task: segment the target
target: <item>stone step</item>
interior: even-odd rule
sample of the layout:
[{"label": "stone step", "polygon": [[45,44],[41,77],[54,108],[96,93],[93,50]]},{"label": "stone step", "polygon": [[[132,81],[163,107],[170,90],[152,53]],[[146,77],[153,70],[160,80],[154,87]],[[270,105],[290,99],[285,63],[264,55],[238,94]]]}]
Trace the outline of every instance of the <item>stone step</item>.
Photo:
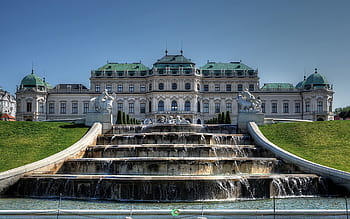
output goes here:
[{"label": "stone step", "polygon": [[85,158],[97,158],[102,157],[106,158],[127,157],[247,157],[253,156],[257,157],[261,155],[262,150],[257,150],[255,145],[221,145],[217,144],[213,145],[199,144],[193,144],[189,145],[181,144],[143,144],[139,145],[100,145],[92,146],[88,147],[84,155]]},{"label": "stone step", "polygon": [[242,175],[220,176],[136,176],[114,175],[66,175],[57,174],[53,175],[34,175],[21,178],[17,183],[8,190],[12,197],[58,198],[59,197],[73,199],[92,199],[122,201],[145,201],[168,202],[180,201],[183,202],[223,200],[256,199],[268,198],[281,196],[286,197],[307,196],[319,194],[319,179],[316,175],[310,174],[301,174],[293,175],[287,174],[269,175]]},{"label": "stone step", "polygon": [[84,158],[72,159],[65,161],[68,162],[114,162],[141,161],[139,162],[148,161],[197,161],[210,162],[231,161],[278,161],[278,159],[276,158],[254,157],[122,157],[118,158]]},{"label": "stone step", "polygon": [[86,158],[67,160],[58,171],[58,173],[77,174],[120,174],[133,175],[137,174],[144,175],[150,174],[151,175],[223,175],[239,173],[260,173],[258,174],[269,173],[277,171],[278,161],[276,158],[262,158],[240,157],[125,157],[121,158]]},{"label": "stone step", "polygon": [[224,175],[206,176],[190,175],[186,176],[178,175],[167,176],[153,175],[97,175],[99,174],[93,175],[69,174],[31,174],[21,177],[24,178],[34,178],[32,179],[41,178],[68,179],[85,179],[98,180],[102,179],[111,180],[139,181],[150,181],[148,180],[155,181],[159,180],[172,181],[185,181],[208,180],[231,180],[236,181],[234,180],[251,179],[276,179],[299,178],[321,178],[315,174],[242,174]]},{"label": "stone step", "polygon": [[246,135],[238,134],[222,134],[200,133],[195,133],[191,132],[185,133],[174,133],[176,132],[166,133],[159,132],[155,133],[147,133],[125,134],[106,134],[98,137],[96,145],[106,145],[113,144],[117,145],[126,144],[185,144],[223,144],[232,145],[251,144],[251,140],[250,136]]}]

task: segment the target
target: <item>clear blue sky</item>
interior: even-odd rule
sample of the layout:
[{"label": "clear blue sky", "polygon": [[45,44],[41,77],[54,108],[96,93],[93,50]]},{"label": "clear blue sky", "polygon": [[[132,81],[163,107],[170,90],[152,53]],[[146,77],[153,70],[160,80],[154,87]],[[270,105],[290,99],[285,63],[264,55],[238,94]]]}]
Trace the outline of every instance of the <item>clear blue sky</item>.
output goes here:
[{"label": "clear blue sky", "polygon": [[163,56],[166,44],[170,54],[178,54],[182,44],[185,57],[192,59],[200,67],[208,61],[226,62],[242,60],[246,64],[259,70],[261,84],[268,82],[287,82],[295,84],[303,79],[303,75],[313,74],[315,66],[334,86],[335,94],[335,107],[350,105],[348,94],[350,79],[349,67],[350,57],[350,1],[346,0],[249,0],[245,1],[225,0],[206,1],[202,0],[189,0],[163,1],[103,0],[0,0],[0,63],[1,79],[0,86],[14,94],[16,87],[24,76],[31,72],[32,61],[37,74],[53,85],[60,83],[82,83],[89,86],[90,71],[104,65],[107,61],[124,62],[141,62],[150,67],[158,59]]}]

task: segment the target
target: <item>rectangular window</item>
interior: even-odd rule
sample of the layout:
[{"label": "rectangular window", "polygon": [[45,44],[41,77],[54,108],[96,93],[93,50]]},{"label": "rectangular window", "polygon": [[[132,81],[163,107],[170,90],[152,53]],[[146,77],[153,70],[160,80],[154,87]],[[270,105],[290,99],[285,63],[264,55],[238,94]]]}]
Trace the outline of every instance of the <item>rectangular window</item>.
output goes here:
[{"label": "rectangular window", "polygon": [[295,103],[295,113],[300,113],[301,111],[301,107],[300,103]]},{"label": "rectangular window", "polygon": [[117,106],[117,110],[120,111],[124,111],[123,108],[123,103],[118,103]]},{"label": "rectangular window", "polygon": [[249,84],[249,91],[254,91],[254,84]]},{"label": "rectangular window", "polygon": [[146,86],[144,85],[140,85],[140,92],[144,93],[145,91],[146,93]]},{"label": "rectangular window", "polygon": [[305,112],[310,112],[310,104],[308,101],[305,105]]},{"label": "rectangular window", "polygon": [[226,103],[226,111],[232,112],[232,103]]},{"label": "rectangular window", "polygon": [[205,113],[209,113],[209,103],[203,103],[203,112]]},{"label": "rectangular window", "polygon": [[220,91],[220,84],[215,84],[215,91]]},{"label": "rectangular window", "polygon": [[118,84],[117,88],[117,92],[123,92],[123,85],[122,84]]},{"label": "rectangular window", "polygon": [[232,89],[232,88],[231,84],[226,84],[226,91],[230,92]]},{"label": "rectangular window", "polygon": [[283,113],[289,113],[289,104],[287,103],[283,103]]},{"label": "rectangular window", "polygon": [[319,112],[323,112],[323,102],[322,101],[318,101],[317,104],[317,111]]},{"label": "rectangular window", "polygon": [[39,103],[39,113],[44,113],[44,103]]},{"label": "rectangular window", "polygon": [[149,84],[149,91],[152,91],[152,84]]},{"label": "rectangular window", "polygon": [[277,113],[277,103],[272,103],[272,108],[271,112],[273,113]]},{"label": "rectangular window", "polygon": [[112,85],[106,85],[106,89],[108,93],[111,93],[112,91]]},{"label": "rectangular window", "polygon": [[54,103],[49,103],[49,114],[54,114],[55,112],[55,107]]},{"label": "rectangular window", "polygon": [[215,113],[220,113],[220,103],[215,103]]},{"label": "rectangular window", "polygon": [[78,114],[78,103],[77,102],[73,102],[72,105],[72,114]]},{"label": "rectangular window", "polygon": [[31,102],[27,102],[27,103],[26,107],[27,105],[26,112],[32,112],[32,103]]},{"label": "rectangular window", "polygon": [[129,103],[129,113],[134,113],[134,103]]},{"label": "rectangular window", "polygon": [[130,85],[129,86],[129,92],[132,93],[134,92],[134,85],[132,84]]},{"label": "rectangular window", "polygon": [[140,113],[145,113],[146,111],[145,106],[146,108],[146,104],[144,103],[140,103]]},{"label": "rectangular window", "polygon": [[242,84],[238,84],[237,87],[237,91],[243,91],[243,85]]},{"label": "rectangular window", "polygon": [[61,103],[60,104],[60,113],[62,114],[66,114],[66,104],[67,103],[63,102]]},{"label": "rectangular window", "polygon": [[261,103],[261,105],[262,113],[266,113],[266,107],[265,103]]},{"label": "rectangular window", "polygon": [[84,114],[88,113],[89,109],[89,103],[85,102],[87,103],[83,103],[83,112]]},{"label": "rectangular window", "polygon": [[100,85],[95,85],[95,92],[100,92]]},{"label": "rectangular window", "polygon": [[204,86],[204,91],[207,91],[205,92],[209,91],[209,86],[210,85],[206,84]]}]

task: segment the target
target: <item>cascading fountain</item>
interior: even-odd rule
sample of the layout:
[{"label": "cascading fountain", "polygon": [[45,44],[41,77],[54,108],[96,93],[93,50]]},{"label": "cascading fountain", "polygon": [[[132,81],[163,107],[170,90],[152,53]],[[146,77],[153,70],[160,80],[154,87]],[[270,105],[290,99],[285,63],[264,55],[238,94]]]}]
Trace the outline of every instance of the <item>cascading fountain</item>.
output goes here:
[{"label": "cascading fountain", "polygon": [[234,133],[235,128],[228,126],[205,126],[186,124],[153,124],[155,125],[127,127],[123,126],[113,126],[109,133],[98,137],[96,145],[92,145],[87,148],[82,158],[67,160],[55,174],[34,174],[23,177],[7,191],[8,196],[46,198],[54,198],[59,197],[75,199],[93,199],[123,201],[155,201],[166,202],[216,200],[256,199],[276,197],[301,196],[312,196],[319,195],[319,187],[320,177],[312,174],[304,174],[294,167],[287,166],[267,151],[254,145],[249,135]]}]

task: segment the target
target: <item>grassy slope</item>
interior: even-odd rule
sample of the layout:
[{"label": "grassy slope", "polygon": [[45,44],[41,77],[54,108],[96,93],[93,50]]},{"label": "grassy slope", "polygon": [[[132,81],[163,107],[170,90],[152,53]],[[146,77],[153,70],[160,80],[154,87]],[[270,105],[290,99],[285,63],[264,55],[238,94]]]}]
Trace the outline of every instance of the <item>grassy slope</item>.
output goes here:
[{"label": "grassy slope", "polygon": [[283,123],[271,125],[260,126],[260,129],[265,136],[272,142],[284,149],[301,157],[320,164],[345,171],[350,172],[350,121],[329,121],[325,122],[301,123]]},{"label": "grassy slope", "polygon": [[86,127],[78,127],[74,125],[66,123],[38,122],[22,122],[18,121],[14,122],[8,122],[0,121],[0,172],[27,164],[39,160],[56,153],[66,148],[74,143],[82,137],[87,132],[88,128]]}]

